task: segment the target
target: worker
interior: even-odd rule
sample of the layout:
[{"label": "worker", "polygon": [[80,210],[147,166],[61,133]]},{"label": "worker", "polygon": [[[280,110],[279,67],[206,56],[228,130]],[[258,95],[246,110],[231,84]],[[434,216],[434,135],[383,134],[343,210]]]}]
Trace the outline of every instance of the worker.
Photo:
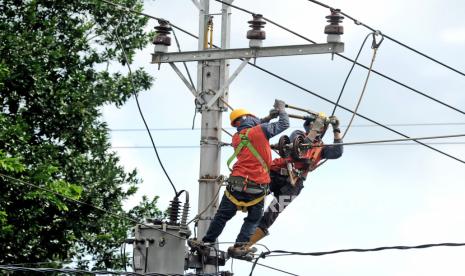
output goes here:
[{"label": "worker", "polygon": [[[334,145],[324,147],[321,138],[325,129],[317,130],[320,132],[312,142],[314,146],[304,154],[303,158],[297,160],[292,157],[273,159],[270,173],[271,181],[269,186],[274,198],[263,215],[253,235],[252,234],[248,243],[243,250],[249,253],[251,247],[269,233],[268,230],[275,221],[279,215],[300,193],[303,187],[303,183],[306,179],[309,172],[314,170],[322,159],[336,159],[342,156],[343,150],[343,146],[338,144],[342,143],[339,125],[339,120],[334,115],[330,119],[334,135]],[[312,128],[312,120],[307,119],[304,123],[304,128],[306,132],[299,130],[294,131],[290,137],[290,141],[294,141],[294,137],[298,135],[308,135]],[[292,165],[291,173],[289,173],[288,162]]]},{"label": "worker", "polygon": [[[205,235],[202,240],[205,243],[214,243],[223,230],[227,222],[236,214],[237,210],[241,210],[248,213],[237,237],[235,244],[228,249],[228,253],[232,256],[243,255],[243,249],[249,240],[250,236],[254,231],[263,213],[264,205],[264,199],[268,192],[268,185],[270,182],[269,170],[272,160],[271,150],[269,142],[269,139],[277,135],[285,130],[289,127],[289,117],[285,110],[285,103],[280,100],[275,100],[274,108],[267,117],[263,119],[259,119],[245,109],[236,109],[230,113],[230,117],[231,125],[238,130],[232,137],[232,145],[234,148],[234,153],[228,161],[228,167],[237,156],[237,162],[234,163],[228,180],[228,184],[218,209]],[[279,121],[270,123],[269,120],[279,117]]]}]

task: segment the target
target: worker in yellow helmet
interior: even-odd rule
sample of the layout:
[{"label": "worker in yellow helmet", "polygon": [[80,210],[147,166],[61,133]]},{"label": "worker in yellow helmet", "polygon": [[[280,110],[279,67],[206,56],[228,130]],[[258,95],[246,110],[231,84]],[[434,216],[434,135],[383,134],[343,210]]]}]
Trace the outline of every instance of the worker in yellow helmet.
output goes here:
[{"label": "worker in yellow helmet", "polygon": [[[214,243],[223,230],[227,222],[236,214],[237,210],[241,210],[248,213],[237,237],[235,245],[228,249],[228,253],[232,256],[239,256],[244,254],[244,246],[249,240],[249,238],[254,231],[263,213],[264,203],[264,198],[268,191],[268,185],[270,182],[269,170],[272,160],[270,144],[269,139],[289,128],[289,118],[285,110],[285,103],[280,100],[275,100],[274,108],[266,118],[259,119],[245,109],[237,109],[231,112],[230,117],[231,125],[238,130],[232,137],[232,145],[235,151],[233,155],[228,161],[228,167],[236,157],[237,159],[232,168],[227,187],[217,212],[214,217],[206,234],[202,240],[206,243]],[[270,123],[270,119],[280,117],[277,122]]]}]

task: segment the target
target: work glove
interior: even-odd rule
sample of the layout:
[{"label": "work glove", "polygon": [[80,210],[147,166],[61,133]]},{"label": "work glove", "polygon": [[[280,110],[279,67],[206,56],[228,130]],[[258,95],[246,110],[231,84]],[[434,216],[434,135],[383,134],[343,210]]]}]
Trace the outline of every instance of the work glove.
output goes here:
[{"label": "work glove", "polygon": [[261,123],[267,123],[273,119],[278,117],[279,115],[279,111],[275,109],[271,109],[269,112],[269,113],[270,114],[265,117],[261,119],[260,120]]},{"label": "work glove", "polygon": [[278,112],[282,112],[285,111],[285,106],[286,106],[285,102],[281,100],[275,99],[274,106],[273,104],[274,109],[278,110]]},{"label": "work glove", "polygon": [[311,125],[314,120],[314,119],[308,116],[307,116],[303,124],[303,126],[305,130],[306,134],[307,133],[310,131]]},{"label": "work glove", "polygon": [[339,119],[335,116],[330,116],[329,118],[333,129],[339,129],[340,123]]},{"label": "work glove", "polygon": [[335,116],[331,116],[329,117],[330,121],[330,122],[332,126],[334,134],[335,133],[341,133],[340,128],[339,130],[340,123],[339,119]]}]

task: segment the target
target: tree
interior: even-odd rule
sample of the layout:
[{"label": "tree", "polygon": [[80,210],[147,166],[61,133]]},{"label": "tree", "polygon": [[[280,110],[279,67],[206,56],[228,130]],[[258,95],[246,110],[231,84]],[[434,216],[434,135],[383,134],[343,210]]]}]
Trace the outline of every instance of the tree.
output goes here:
[{"label": "tree", "polygon": [[[127,213],[122,209],[122,202],[136,192],[136,187],[139,182],[136,171],[126,172],[119,162],[118,157],[110,148],[107,125],[102,120],[99,109],[105,104],[123,105],[130,97],[133,91],[138,92],[150,88],[152,79],[142,68],[132,72],[134,87],[129,76],[122,73],[110,73],[107,68],[114,64],[125,65],[124,53],[115,41],[118,35],[130,62],[136,50],[145,47],[149,41],[149,35],[142,30],[147,23],[146,18],[119,10],[98,0],[71,1],[67,0],[1,0],[0,8],[0,172],[46,189],[38,189],[0,175],[0,263],[29,263],[80,258],[79,267],[86,267],[86,255],[96,259],[95,268],[122,268],[117,251],[133,222],[116,218],[108,213],[124,216],[132,215],[136,219],[145,214],[161,214],[156,207],[156,200],[144,199],[140,207]],[[117,3],[140,11],[142,7],[142,0],[119,0]],[[87,203],[82,204],[66,199],[62,196]],[[90,205],[99,207],[109,212],[100,212]]]}]

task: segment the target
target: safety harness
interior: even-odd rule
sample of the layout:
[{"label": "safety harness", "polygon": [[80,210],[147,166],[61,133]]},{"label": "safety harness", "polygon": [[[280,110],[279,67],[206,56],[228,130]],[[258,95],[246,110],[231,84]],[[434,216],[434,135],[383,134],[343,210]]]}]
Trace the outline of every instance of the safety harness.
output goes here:
[{"label": "safety harness", "polygon": [[230,171],[233,171],[230,167],[230,165],[237,156],[242,150],[245,147],[243,146],[247,147],[252,154],[259,162],[262,165],[266,172],[269,172],[269,169],[266,163],[262,157],[258,152],[253,146],[250,141],[248,137],[248,134],[251,129],[252,128],[248,128],[245,134],[239,133],[239,137],[241,138],[241,141],[235,150],[232,156],[228,159],[227,164]]},{"label": "safety harness", "polygon": [[[242,150],[246,146],[252,154],[259,162],[267,173],[270,171],[268,166],[262,157],[258,152],[253,146],[248,137],[249,132],[252,128],[248,128],[245,133],[246,134],[239,133],[239,138],[240,136],[241,141],[238,145],[233,154],[227,161],[227,165],[230,171],[232,171],[230,165]],[[265,197],[267,193],[266,188],[263,193],[260,197],[253,200],[246,202],[240,201],[236,198],[226,188],[225,195],[231,202],[237,206],[237,209],[243,212],[247,212],[247,207],[255,205],[261,202]],[[243,191],[247,193],[247,185],[248,180],[246,178],[243,183],[244,187]]]}]

